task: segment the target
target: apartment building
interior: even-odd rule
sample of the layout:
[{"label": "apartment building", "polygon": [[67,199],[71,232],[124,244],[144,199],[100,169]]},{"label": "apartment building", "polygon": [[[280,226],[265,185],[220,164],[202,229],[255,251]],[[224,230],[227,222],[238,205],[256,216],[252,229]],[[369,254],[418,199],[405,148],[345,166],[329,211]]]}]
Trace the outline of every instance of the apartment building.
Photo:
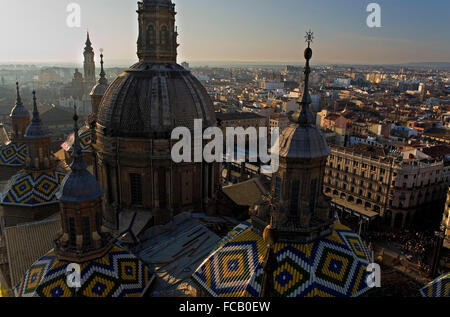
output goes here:
[{"label": "apartment building", "polygon": [[418,212],[422,211],[427,212],[432,204],[441,200],[445,194],[448,183],[444,170],[444,162],[435,160],[404,160],[400,157],[391,155],[384,148],[372,146],[367,144],[358,144],[352,147],[346,147],[332,146],[332,152],[328,159],[324,182],[324,190],[326,195],[330,196],[336,206],[361,217],[366,220],[370,220],[381,217],[386,225],[398,228],[409,226]]}]

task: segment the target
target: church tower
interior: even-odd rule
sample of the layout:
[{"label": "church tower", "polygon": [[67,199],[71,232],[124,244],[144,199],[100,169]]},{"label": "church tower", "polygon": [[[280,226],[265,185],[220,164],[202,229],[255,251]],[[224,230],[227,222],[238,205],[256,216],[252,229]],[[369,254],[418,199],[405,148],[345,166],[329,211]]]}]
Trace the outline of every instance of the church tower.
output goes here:
[{"label": "church tower", "polygon": [[10,114],[13,129],[12,134],[12,141],[15,141],[23,139],[26,130],[30,122],[30,114],[28,110],[24,106],[20,94],[19,88],[19,84],[17,81],[16,85],[17,95],[16,103],[12,110]]},{"label": "church tower", "polygon": [[63,181],[58,197],[60,201],[63,231],[60,237],[56,242],[56,252],[60,259],[79,262],[85,261],[96,258],[103,255],[111,246],[111,234],[103,230],[103,191],[95,178],[87,169],[87,165],[83,159],[83,155],[79,136],[78,121],[78,117],[75,112],[74,119],[74,130],[73,161],[70,167],[71,171]]},{"label": "church tower", "polygon": [[218,248],[205,260],[191,277],[193,283],[196,287],[198,296],[241,297],[357,297],[369,291],[370,287],[367,283],[367,269],[370,259],[370,252],[360,237],[333,217],[329,202],[322,192],[322,184],[326,163],[330,150],[323,135],[315,123],[314,116],[310,109],[311,99],[308,91],[310,70],[312,32],[308,32],[306,37],[308,44],[305,54],[306,64],[305,68],[304,93],[299,103],[301,108],[290,116],[291,125],[282,132],[280,140],[280,163],[278,172],[273,175],[272,190],[270,195],[265,196],[251,209],[252,219],[240,224],[221,241]]},{"label": "church tower", "polygon": [[193,74],[176,63],[177,55],[177,33],[175,27],[175,7],[171,0],[140,0],[138,4],[139,38],[137,42],[137,53],[139,61],[126,70],[111,83],[104,93],[98,111],[95,132],[95,142],[96,166],[93,171],[105,193],[105,225],[112,229],[120,229],[120,214],[132,212],[137,210],[150,213],[152,217],[148,225],[161,225],[170,222],[174,216],[183,212],[201,212],[212,215],[216,213],[215,205],[219,186],[219,168],[217,163],[199,162],[191,161],[175,163],[172,159],[171,153],[175,141],[170,138],[175,127],[184,127],[194,130],[196,120],[202,120],[203,128],[212,127],[217,123],[212,101],[207,91]]},{"label": "church tower", "polygon": [[47,127],[43,124],[37,107],[36,92],[33,90],[33,103],[34,107],[32,120],[26,131],[25,136],[26,142],[28,146],[28,155],[26,163],[26,170],[42,170],[54,168],[56,166],[56,162],[53,158],[51,147],[51,134]]},{"label": "church tower", "polygon": [[94,58],[95,54],[92,45],[91,40],[90,42],[89,31],[87,34],[87,40],[85,44],[86,45],[84,51],[84,77],[86,85],[90,88],[95,85],[96,80],[95,69],[95,65]]},{"label": "church tower", "polygon": [[139,29],[138,47],[137,54],[140,61],[176,62],[177,54],[177,38],[178,34],[175,25],[175,5],[169,0],[145,0],[139,3],[138,11]]},{"label": "church tower", "polygon": [[327,159],[331,151],[323,135],[315,123],[315,118],[310,108],[311,100],[309,92],[310,60],[312,56],[312,51],[310,44],[313,38],[312,33],[307,33],[308,46],[305,51],[306,66],[304,72],[304,93],[299,103],[300,109],[289,117],[291,125],[283,131],[280,140],[280,164],[278,172],[273,177],[270,196],[264,209],[262,205],[253,217],[256,231],[262,233],[269,223],[276,229],[280,240],[285,242],[300,241],[306,243],[330,234],[334,220],[331,214],[329,200],[322,192],[323,180]]},{"label": "church tower", "polygon": [[[114,238],[111,233],[103,229],[103,191],[93,175],[87,170],[87,166],[83,159],[78,127],[78,116],[75,111],[74,120],[74,131],[73,162],[70,167],[71,171],[64,179],[57,194],[60,207],[62,229],[55,241],[55,248],[39,259],[31,266],[22,279],[14,288],[15,297],[143,297],[147,292],[153,280],[154,276],[148,267],[134,255],[113,243]],[[80,267],[79,275],[71,282],[77,282],[72,285],[68,283],[67,272],[72,272],[74,263]]]}]

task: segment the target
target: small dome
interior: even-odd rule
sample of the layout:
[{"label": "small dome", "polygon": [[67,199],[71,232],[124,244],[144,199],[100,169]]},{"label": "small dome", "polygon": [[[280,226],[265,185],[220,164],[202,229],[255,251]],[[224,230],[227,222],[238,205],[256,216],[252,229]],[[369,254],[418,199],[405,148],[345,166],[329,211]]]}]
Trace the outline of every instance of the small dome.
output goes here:
[{"label": "small dome", "polygon": [[93,87],[90,93],[90,96],[103,96],[105,93],[108,87],[108,82],[104,69],[103,53],[100,55],[101,59],[101,68],[100,77],[97,84]]},{"label": "small dome", "polygon": [[30,117],[30,113],[29,112],[23,105],[24,104],[18,104],[16,103],[11,112],[10,115],[11,118],[25,118]]},{"label": "small dome", "polygon": [[90,93],[90,96],[103,96],[105,93],[108,87],[108,84],[102,83],[97,83],[92,89]]},{"label": "small dome", "polygon": [[314,158],[327,157],[331,152],[324,136],[317,126],[313,125],[309,125],[305,126],[292,124],[281,133],[280,140],[280,156],[286,158],[312,159]]},{"label": "small dome", "polygon": [[57,197],[60,201],[73,202],[78,202],[92,200],[97,198],[103,196],[104,193],[94,176],[85,170],[72,171],[63,179],[60,190],[57,195]]},{"label": "small dome", "polygon": [[174,127],[185,127],[193,129],[194,119],[203,119],[204,127],[215,125],[216,119],[212,102],[206,90],[198,80],[188,71],[179,65],[174,63],[141,62],[136,64],[122,74],[109,86],[100,104],[97,123],[102,127],[105,135],[116,137],[133,137],[152,138],[156,135],[170,135]]}]

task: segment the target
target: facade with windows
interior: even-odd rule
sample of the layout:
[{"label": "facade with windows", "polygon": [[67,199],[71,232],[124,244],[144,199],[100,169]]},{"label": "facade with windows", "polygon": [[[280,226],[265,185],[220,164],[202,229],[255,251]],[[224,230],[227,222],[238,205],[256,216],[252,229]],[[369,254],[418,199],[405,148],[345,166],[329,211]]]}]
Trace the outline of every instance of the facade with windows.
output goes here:
[{"label": "facade with windows", "polygon": [[418,211],[427,211],[431,203],[441,201],[448,185],[448,180],[444,171],[444,162],[435,160],[427,161],[413,160],[405,161],[389,154],[383,148],[371,146],[366,144],[359,144],[352,147],[340,147],[334,146],[328,159],[324,182],[324,191],[337,205],[344,205],[362,214],[371,215],[377,214],[383,218],[386,225],[393,227],[401,228],[410,225]]}]

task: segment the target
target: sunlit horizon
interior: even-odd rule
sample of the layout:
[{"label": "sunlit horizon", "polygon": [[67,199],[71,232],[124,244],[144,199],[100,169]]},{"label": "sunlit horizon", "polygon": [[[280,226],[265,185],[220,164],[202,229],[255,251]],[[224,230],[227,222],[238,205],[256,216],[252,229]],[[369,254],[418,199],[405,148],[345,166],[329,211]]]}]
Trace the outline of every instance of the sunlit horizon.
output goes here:
[{"label": "sunlit horizon", "polygon": [[[180,43],[178,62],[186,61],[196,64],[213,64],[240,63],[271,64],[302,63],[304,45],[303,32],[310,28],[316,33],[313,62],[319,64],[385,65],[424,62],[450,62],[449,20],[450,2],[442,0],[424,1],[412,0],[405,4],[398,1],[377,0],[382,9],[382,28],[368,28],[365,24],[367,16],[366,7],[369,1],[361,1],[355,5],[355,1],[299,0],[229,0],[225,1],[189,0],[175,0]],[[80,28],[69,28],[66,24],[66,6],[73,1],[53,0],[42,0],[27,2],[2,0],[0,4],[0,25],[4,46],[0,54],[0,64],[37,64],[82,65],[82,54],[87,30],[89,30],[98,63],[99,48],[105,49],[105,62],[108,67],[129,65],[137,61],[136,53],[137,27],[136,0],[77,0],[82,9],[82,24]]]}]

